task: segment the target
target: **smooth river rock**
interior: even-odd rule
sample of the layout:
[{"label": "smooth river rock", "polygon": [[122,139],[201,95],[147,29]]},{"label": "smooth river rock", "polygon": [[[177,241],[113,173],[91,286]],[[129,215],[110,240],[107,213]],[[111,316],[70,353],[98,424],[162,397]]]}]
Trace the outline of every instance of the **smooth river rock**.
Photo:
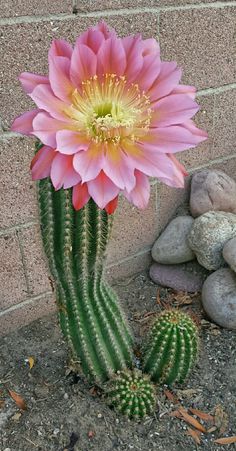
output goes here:
[{"label": "smooth river rock", "polygon": [[153,246],[152,251],[152,256],[155,261],[162,264],[174,264],[181,263],[193,260],[195,256],[188,243],[188,235],[192,227],[194,220],[191,216],[178,216],[171,221],[166,228],[161,234]]},{"label": "smooth river rock", "polygon": [[236,238],[232,238],[231,240],[227,241],[223,248],[223,256],[225,260],[234,272],[236,272]]},{"label": "smooth river rock", "polygon": [[224,246],[227,241],[236,236],[236,215],[231,213],[221,212],[216,212],[212,211],[204,214],[196,219],[191,230],[188,238],[190,247],[196,255],[198,262],[208,270],[215,270],[226,265],[223,258],[222,251]]},{"label": "smooth river rock", "polygon": [[203,284],[202,293],[202,302],[204,309],[211,320],[212,320],[219,325],[225,328],[236,330],[236,275],[230,268],[221,268],[209,276]]},{"label": "smooth river rock", "polygon": [[191,183],[190,204],[190,209],[191,213],[195,218],[209,211],[222,211],[236,213],[236,182],[230,177],[222,171],[205,169],[193,175]]},{"label": "smooth river rock", "polygon": [[196,261],[192,261],[184,264],[172,265],[164,265],[157,263],[153,263],[150,268],[150,278],[156,283],[165,287],[168,287],[178,291],[195,292],[200,291],[202,287],[204,281],[209,273],[200,266]]}]

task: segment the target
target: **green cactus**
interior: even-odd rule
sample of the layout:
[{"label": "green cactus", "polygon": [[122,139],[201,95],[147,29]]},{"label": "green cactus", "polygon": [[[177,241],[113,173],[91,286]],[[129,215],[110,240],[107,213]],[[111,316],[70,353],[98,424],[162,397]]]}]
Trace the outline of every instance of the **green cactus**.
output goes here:
[{"label": "green cactus", "polygon": [[155,391],[155,387],[150,381],[150,377],[147,375],[143,375],[141,371],[136,369],[132,371],[125,370],[127,371],[118,372],[109,383],[108,386],[107,395],[109,404],[113,405],[117,410],[125,415],[129,418],[135,418],[137,419],[142,418],[154,410],[156,401]]},{"label": "green cactus", "polygon": [[104,210],[100,210],[91,199],[80,211],[75,211],[72,205],[72,189],[55,191],[49,179],[39,181],[38,197],[40,209],[41,225],[42,234],[45,251],[48,258],[50,269],[55,284],[60,324],[63,333],[72,351],[73,357],[79,361],[83,372],[88,379],[98,382],[102,382],[109,378],[111,374],[132,365],[133,356],[132,349],[132,338],[115,294],[103,278],[103,273],[105,253],[112,225],[112,216],[107,214]]},{"label": "green cactus", "polygon": [[176,310],[167,310],[159,315],[151,330],[147,343],[144,348],[143,367],[144,371],[150,374],[152,380],[170,385],[174,382],[183,383],[195,363],[197,359],[199,343],[199,338],[197,325],[189,315]]}]

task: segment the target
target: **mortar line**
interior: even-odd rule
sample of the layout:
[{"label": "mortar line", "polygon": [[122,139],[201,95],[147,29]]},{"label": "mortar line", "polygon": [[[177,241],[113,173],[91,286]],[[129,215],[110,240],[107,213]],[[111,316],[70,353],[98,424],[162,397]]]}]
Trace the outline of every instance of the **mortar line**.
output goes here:
[{"label": "mortar line", "polygon": [[0,25],[11,25],[23,23],[35,23],[39,22],[62,21],[71,19],[74,20],[81,17],[93,18],[93,17],[97,18],[113,16],[132,15],[136,14],[151,13],[170,12],[175,11],[200,10],[209,8],[210,9],[219,9],[227,7],[232,7],[236,6],[236,0],[232,0],[230,1],[218,1],[214,3],[204,3],[188,5],[170,6],[150,7],[130,8],[132,9],[124,8],[117,10],[113,10],[109,9],[100,11],[82,12],[78,12],[74,14],[60,13],[62,14],[53,14],[45,16],[44,15],[32,16],[22,16],[11,18],[4,18],[0,19]]},{"label": "mortar line", "polygon": [[37,295],[36,295],[17,304],[11,306],[1,311],[0,312],[0,317],[2,317],[13,311],[17,310],[23,306],[31,304],[38,300],[42,299],[49,295],[53,295],[51,291],[47,291]]},{"label": "mortar line", "polygon": [[146,254],[150,252],[151,251],[151,247],[150,246],[135,254],[133,254],[130,256],[125,257],[117,262],[108,264],[108,265],[104,268],[109,269],[120,264],[127,262],[131,260],[135,257],[141,256]]},{"label": "mortar line", "polygon": [[230,84],[224,85],[217,87],[212,88],[208,88],[197,91],[196,96],[196,97],[205,96],[203,95],[219,94],[228,91],[236,89],[236,83],[232,83]]},{"label": "mortar line", "polygon": [[17,232],[21,229],[24,229],[30,227],[39,223],[38,220],[32,220],[32,221],[25,223],[16,224],[16,225],[2,229],[0,231],[0,236],[3,236],[9,233],[11,233],[15,231]]},{"label": "mortar line", "polygon": [[25,280],[27,291],[28,296],[30,296],[30,284],[27,269],[26,261],[24,252],[23,247],[21,240],[22,237],[19,229],[18,231],[17,229],[16,234],[20,251],[21,259],[23,270],[23,272]]},{"label": "mortar line", "polygon": [[191,168],[188,169],[189,174],[193,173],[195,171],[206,168],[215,164],[219,163],[223,163],[231,160],[236,159],[236,154],[232,154],[234,155],[229,155],[224,157],[220,157],[216,159],[209,161],[209,162],[199,166]]}]

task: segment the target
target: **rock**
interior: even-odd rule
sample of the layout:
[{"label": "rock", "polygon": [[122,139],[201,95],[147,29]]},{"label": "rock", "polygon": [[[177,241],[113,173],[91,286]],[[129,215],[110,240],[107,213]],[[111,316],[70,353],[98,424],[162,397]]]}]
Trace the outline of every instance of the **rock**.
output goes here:
[{"label": "rock", "polygon": [[211,170],[205,169],[193,175],[191,184],[190,207],[191,214],[195,217],[199,216],[209,211],[222,211],[236,213],[236,182],[230,177],[222,171],[218,170]]},{"label": "rock", "polygon": [[198,262],[208,270],[215,270],[225,265],[225,263],[222,254],[223,246],[227,241],[236,236],[236,215],[224,212],[215,212],[211,211],[204,214],[195,220],[189,235],[189,244],[194,253],[196,254]]},{"label": "rock", "polygon": [[236,330],[236,276],[232,270],[228,268],[221,268],[209,276],[204,283],[202,291],[202,300],[203,306],[209,318],[222,327]]},{"label": "rock", "polygon": [[195,256],[188,243],[188,235],[192,227],[194,220],[191,216],[180,216],[173,219],[168,225],[164,231],[156,241],[152,249],[152,256],[155,261],[164,264],[174,264],[181,263],[193,260]]},{"label": "rock", "polygon": [[236,272],[236,238],[232,238],[231,240],[227,241],[223,248],[223,256],[225,260],[234,272]]},{"label": "rock", "polygon": [[150,270],[150,276],[153,281],[158,284],[167,287],[172,288],[178,291],[196,292],[201,290],[203,283],[205,279],[209,273],[203,268],[195,261],[183,264],[173,265],[164,265],[157,263],[152,264]]}]

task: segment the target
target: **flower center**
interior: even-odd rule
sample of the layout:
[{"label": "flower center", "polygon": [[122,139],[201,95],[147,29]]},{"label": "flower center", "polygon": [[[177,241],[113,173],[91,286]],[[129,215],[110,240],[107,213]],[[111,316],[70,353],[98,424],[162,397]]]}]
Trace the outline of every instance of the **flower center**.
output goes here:
[{"label": "flower center", "polygon": [[72,119],[77,130],[85,134],[96,142],[107,142],[119,143],[123,138],[128,136],[134,140],[136,136],[142,135],[148,131],[150,124],[152,111],[150,107],[150,101],[148,96],[141,92],[137,84],[128,84],[125,77],[117,76],[114,74],[105,74],[100,81],[96,75],[83,82],[81,91],[75,90],[72,95],[72,104],[64,112]]}]

